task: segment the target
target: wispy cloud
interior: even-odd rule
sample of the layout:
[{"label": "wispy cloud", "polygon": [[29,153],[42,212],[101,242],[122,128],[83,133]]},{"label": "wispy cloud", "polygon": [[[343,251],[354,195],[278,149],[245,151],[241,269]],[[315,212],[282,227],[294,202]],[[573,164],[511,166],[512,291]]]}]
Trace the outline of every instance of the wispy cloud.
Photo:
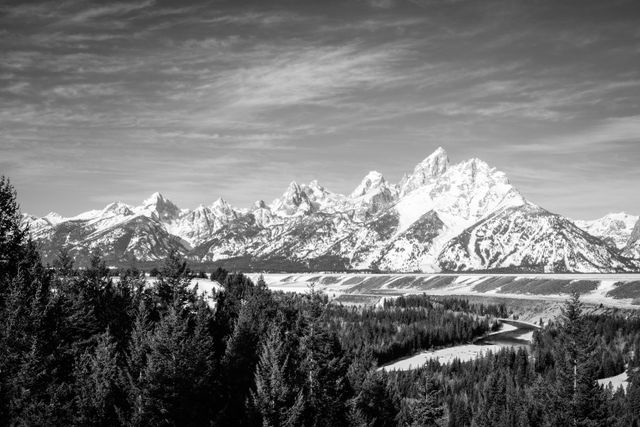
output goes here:
[{"label": "wispy cloud", "polygon": [[113,3],[102,6],[93,7],[82,10],[67,19],[71,22],[79,22],[84,23],[106,17],[110,17],[122,15],[138,10],[147,8],[155,4],[155,0],[148,0],[140,2],[132,1],[117,3]]},{"label": "wispy cloud", "polygon": [[390,66],[400,53],[402,49],[392,46],[372,50],[360,49],[355,44],[339,47],[314,47],[280,54],[273,58],[265,58],[248,67],[230,71],[219,77],[212,86],[235,107],[249,107],[282,106],[309,103],[325,103],[337,96],[346,95],[351,91],[360,88],[385,86],[395,79]]},{"label": "wispy cloud", "polygon": [[[367,169],[376,168],[398,178],[437,145],[444,145],[462,158],[476,154],[505,169],[542,205],[561,212],[574,210],[548,179],[533,183],[537,170],[571,183],[566,187],[582,193],[589,172],[598,174],[603,183],[625,187],[619,175],[609,171],[629,169],[638,156],[640,72],[636,66],[640,33],[632,17],[637,9],[632,0],[621,0],[614,9],[596,0],[584,0],[580,14],[556,3],[516,1],[507,6],[494,2],[430,0],[368,0],[326,3],[320,7],[314,2],[192,2],[177,4],[151,0],[103,1],[64,0],[3,3],[0,8],[0,113],[2,168],[24,186],[26,208],[47,211],[59,204],[76,207],[103,194],[115,197],[124,187],[133,202],[152,189],[184,194],[184,201],[208,201],[202,194],[223,195],[245,206],[257,197],[273,197],[291,180],[327,179],[337,191],[349,191]],[[640,211],[640,205],[629,206],[629,196],[607,194],[601,198],[621,209]],[[66,199],[49,196],[73,182],[87,183]],[[636,171],[625,175],[637,180]]]},{"label": "wispy cloud", "polygon": [[546,137],[543,139],[515,146],[514,150],[522,152],[542,152],[552,154],[574,154],[578,152],[610,152],[615,145],[620,149],[620,144],[627,144],[629,149],[640,159],[640,122],[640,115],[626,117],[608,118],[586,126],[578,131],[574,131],[564,135]]}]

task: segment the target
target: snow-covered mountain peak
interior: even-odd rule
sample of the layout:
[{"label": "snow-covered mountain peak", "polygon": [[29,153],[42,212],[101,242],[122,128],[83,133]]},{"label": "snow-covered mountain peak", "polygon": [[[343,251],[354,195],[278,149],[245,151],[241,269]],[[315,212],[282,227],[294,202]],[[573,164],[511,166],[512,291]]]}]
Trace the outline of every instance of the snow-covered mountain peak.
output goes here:
[{"label": "snow-covered mountain peak", "polygon": [[309,198],[310,200],[315,201],[320,201],[324,199],[331,194],[327,189],[319,184],[317,180],[313,180],[307,185],[302,185],[301,188],[304,192]]},{"label": "snow-covered mountain peak", "polygon": [[495,168],[490,166],[484,161],[474,157],[474,158],[467,160],[456,165],[456,169],[465,174],[469,175],[470,178],[474,180],[477,178],[486,180],[489,179],[494,183],[505,184],[509,184],[509,180],[504,172],[500,171]]},{"label": "snow-covered mountain peak", "polygon": [[45,219],[51,223],[52,224],[57,224],[62,222],[66,220],[66,218],[55,212],[49,212],[48,214],[43,217]]},{"label": "snow-covered mountain peak", "polygon": [[373,192],[378,192],[387,188],[388,186],[387,182],[383,175],[376,171],[370,171],[363,179],[356,189],[351,193],[350,197],[355,199],[356,198],[361,197]]},{"label": "snow-covered mountain peak", "polygon": [[143,206],[147,206],[154,205],[160,203],[161,203],[165,200],[164,196],[160,193],[159,192],[155,192],[143,201]]},{"label": "snow-covered mountain peak", "polygon": [[442,147],[438,147],[438,148],[420,163],[416,168],[425,169],[431,169],[437,176],[445,172],[449,162],[448,154]]},{"label": "snow-covered mountain peak", "polygon": [[301,187],[300,186],[296,181],[291,181],[283,195],[284,198],[294,198],[299,196],[302,191]]},{"label": "snow-covered mountain peak", "polygon": [[273,201],[271,205],[271,210],[276,213],[283,216],[295,216],[305,214],[311,212],[312,207],[309,199],[307,195],[295,181],[292,181],[281,197]]},{"label": "snow-covered mountain peak", "polygon": [[319,184],[318,180],[315,180],[315,179],[311,181],[308,186],[309,188],[315,190],[324,191],[325,189],[324,187]]},{"label": "snow-covered mountain peak", "polygon": [[611,213],[594,220],[575,220],[574,222],[577,226],[591,234],[604,240],[612,242],[616,247],[620,249],[624,248],[627,244],[635,225],[640,217],[632,215],[623,212]]},{"label": "snow-covered mountain peak", "polygon": [[441,219],[450,229],[459,231],[500,208],[507,206],[519,206],[526,202],[522,196],[509,182],[505,174],[491,167],[481,160],[473,159],[450,166],[441,176],[427,180],[424,184],[402,197],[396,207],[400,215],[400,231],[408,227],[425,213],[431,210],[436,211]]},{"label": "snow-covered mountain peak", "polygon": [[174,203],[167,199],[157,191],[150,196],[150,197],[143,201],[142,210],[148,212],[151,216],[156,215],[159,220],[166,221],[176,220],[182,213],[182,212]]},{"label": "snow-covered mountain peak", "polygon": [[212,209],[230,207],[229,203],[224,199],[221,197],[220,197],[214,201],[212,205]]},{"label": "snow-covered mountain peak", "polygon": [[237,212],[225,199],[219,198],[211,205],[211,210],[215,216],[220,217],[229,218],[233,218],[237,217]]},{"label": "snow-covered mountain peak", "polygon": [[119,202],[113,202],[105,207],[102,211],[101,216],[113,216],[115,215],[128,216],[133,214],[133,208],[125,203]]},{"label": "snow-covered mountain peak", "polygon": [[438,147],[435,151],[415,167],[413,172],[401,181],[400,195],[403,196],[410,193],[415,190],[428,184],[442,175],[449,169],[449,161],[447,153],[442,147]]}]

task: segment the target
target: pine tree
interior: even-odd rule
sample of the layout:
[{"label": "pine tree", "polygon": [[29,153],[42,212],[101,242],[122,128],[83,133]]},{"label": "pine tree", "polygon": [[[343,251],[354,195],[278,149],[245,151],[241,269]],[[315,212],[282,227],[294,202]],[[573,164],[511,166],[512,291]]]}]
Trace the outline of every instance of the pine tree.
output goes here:
[{"label": "pine tree", "polygon": [[251,400],[261,419],[263,427],[290,427],[300,425],[304,404],[302,389],[295,383],[294,370],[290,363],[291,354],[287,354],[284,343],[280,336],[280,330],[276,327],[271,327],[261,352],[255,375],[255,391],[251,391]]},{"label": "pine tree", "polygon": [[5,279],[17,273],[18,265],[24,255],[24,251],[27,240],[27,230],[22,224],[21,215],[17,201],[17,195],[15,189],[7,178],[0,176],[0,308],[3,303],[3,298],[7,290],[5,287],[7,283]]},{"label": "pine tree", "polygon": [[301,352],[304,356],[300,368],[306,379],[305,384],[305,397],[306,401],[305,416],[305,424],[313,426],[327,426],[344,425],[347,421],[348,410],[347,402],[352,394],[352,390],[348,381],[347,375],[349,364],[348,360],[335,333],[329,330],[323,322],[316,320],[310,324],[308,329],[301,342]]},{"label": "pine tree", "polygon": [[153,332],[145,334],[148,348],[146,358],[138,356],[145,363],[137,381],[137,392],[131,393],[134,400],[130,403],[134,409],[134,421],[152,425],[207,425],[212,415],[212,393],[214,386],[213,344],[206,326],[211,316],[205,304],[196,307],[196,314],[191,313],[191,308],[180,309],[172,305],[158,323]]},{"label": "pine tree", "polygon": [[22,226],[21,217],[16,199],[16,193],[8,179],[0,176],[0,424],[35,423],[47,418],[44,411],[51,403],[51,395],[48,391],[53,375],[51,352],[55,349],[57,338],[56,322],[52,317],[52,305],[50,287],[52,278],[42,265],[34,244],[27,239],[27,228]]},{"label": "pine tree", "polygon": [[145,425],[144,418],[144,403],[143,396],[146,386],[144,373],[147,363],[148,355],[150,351],[149,344],[149,336],[151,332],[151,327],[148,317],[148,312],[145,299],[141,298],[137,311],[131,334],[126,360],[127,369],[126,372],[128,401],[130,409],[131,426],[141,426]]},{"label": "pine tree", "polygon": [[634,356],[630,361],[627,371],[629,384],[627,390],[627,411],[631,422],[640,426],[640,346],[636,346],[633,351]]},{"label": "pine tree", "polygon": [[58,253],[57,259],[53,261],[53,266],[56,270],[57,276],[69,277],[73,276],[75,272],[74,267],[74,260],[67,248],[61,248]]},{"label": "pine tree", "polygon": [[353,400],[353,408],[351,416],[352,422],[358,425],[364,425],[374,427],[383,427],[396,425],[395,420],[398,410],[394,404],[393,399],[387,385],[386,377],[380,372],[371,369],[366,375],[361,385],[359,393]]},{"label": "pine tree", "polygon": [[419,382],[418,387],[417,399],[407,399],[409,418],[407,425],[414,426],[438,426],[445,422],[444,418],[445,414],[445,407],[439,400],[440,389],[432,376],[427,376],[427,378]]},{"label": "pine tree", "polygon": [[561,343],[556,356],[557,370],[556,397],[560,403],[556,410],[557,420],[574,425],[597,425],[606,419],[606,410],[603,393],[596,380],[596,367],[594,360],[595,342],[587,328],[583,313],[583,306],[578,293],[574,292],[566,302],[562,311],[563,321],[561,327]]},{"label": "pine tree", "polygon": [[253,375],[258,359],[258,349],[260,345],[260,334],[258,328],[256,313],[250,304],[246,303],[242,306],[233,331],[227,342],[226,349],[221,361],[221,371],[223,376],[224,394],[222,398],[223,404],[218,420],[221,425],[243,425],[247,420],[241,416],[247,413],[247,402],[253,382]]},{"label": "pine tree", "polygon": [[77,395],[76,399],[77,405],[76,421],[79,425],[92,426],[112,426],[120,424],[125,421],[127,400],[126,400],[124,376],[118,361],[118,355],[116,347],[116,342],[108,330],[99,337],[97,346],[94,351],[85,353],[79,361],[76,371],[77,380],[75,385]]}]

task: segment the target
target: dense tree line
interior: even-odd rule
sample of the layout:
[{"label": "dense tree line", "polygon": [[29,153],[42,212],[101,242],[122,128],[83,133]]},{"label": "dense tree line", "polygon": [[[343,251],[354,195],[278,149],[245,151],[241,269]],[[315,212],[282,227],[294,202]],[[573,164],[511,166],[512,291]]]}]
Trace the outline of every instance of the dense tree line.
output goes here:
[{"label": "dense tree line", "polygon": [[498,318],[506,318],[510,315],[505,303],[495,304],[478,304],[470,303],[467,299],[456,297],[434,297],[423,294],[421,295],[414,295],[402,296],[392,299],[386,299],[382,306],[386,308],[396,307],[403,308],[425,308],[442,307],[443,309],[457,312],[472,313],[483,316],[490,316]]},{"label": "dense tree line", "polygon": [[[303,295],[270,292],[262,280],[254,283],[245,275],[218,268],[210,276],[224,287],[211,297],[202,296],[192,285],[194,274],[180,257],[172,253],[151,281],[135,267],[118,271],[115,277],[96,254],[87,267],[75,268],[73,260],[63,251],[53,266],[44,266],[21,221],[15,192],[6,178],[0,178],[0,425],[77,425],[82,426],[153,425],[280,426],[579,425],[638,425],[640,418],[640,340],[637,320],[616,316],[585,316],[578,298],[568,301],[563,318],[535,334],[532,350],[505,350],[471,362],[443,365],[433,362],[413,372],[387,372],[377,369],[380,363],[418,350],[468,341],[494,327],[494,317],[505,315],[506,307],[474,305],[460,299],[431,300],[425,296],[402,298],[378,308],[348,308],[330,304],[326,296],[313,292]],[[595,378],[620,372],[627,367],[631,386],[625,391],[599,388]]]},{"label": "dense tree line", "polygon": [[[328,307],[329,327],[339,335],[343,346],[353,354],[371,354],[379,365],[403,357],[411,355],[417,351],[469,342],[478,337],[498,327],[498,323],[489,316],[475,316],[472,312],[452,311],[444,304],[431,302],[427,296],[408,298],[400,297],[396,303],[386,302],[383,309],[372,307],[364,308],[333,305]],[[405,304],[407,300],[414,303]]]}]

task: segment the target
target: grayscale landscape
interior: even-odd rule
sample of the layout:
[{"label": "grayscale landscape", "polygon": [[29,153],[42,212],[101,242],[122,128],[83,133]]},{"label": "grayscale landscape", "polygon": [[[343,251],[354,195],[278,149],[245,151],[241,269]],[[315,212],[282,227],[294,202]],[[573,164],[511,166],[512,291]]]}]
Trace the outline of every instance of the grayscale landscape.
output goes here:
[{"label": "grayscale landscape", "polygon": [[0,426],[444,427],[640,426],[640,3],[635,0],[146,0],[0,1]]}]

